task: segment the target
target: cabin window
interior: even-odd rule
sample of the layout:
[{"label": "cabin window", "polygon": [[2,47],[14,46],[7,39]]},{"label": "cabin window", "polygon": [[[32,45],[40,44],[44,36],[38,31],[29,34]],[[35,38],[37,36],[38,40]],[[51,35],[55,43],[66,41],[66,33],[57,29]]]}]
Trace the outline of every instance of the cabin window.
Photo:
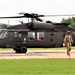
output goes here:
[{"label": "cabin window", "polygon": [[40,41],[44,40],[45,36],[44,32],[38,32],[37,35],[37,40]]},{"label": "cabin window", "polygon": [[1,33],[0,31],[0,38],[6,38],[7,36],[7,32],[2,31]]},{"label": "cabin window", "polygon": [[15,38],[18,37],[17,32],[14,32],[14,36]]},{"label": "cabin window", "polygon": [[31,40],[35,40],[35,32],[28,32],[28,39]]},{"label": "cabin window", "polygon": [[21,33],[18,34],[19,38],[23,37],[22,36]]}]

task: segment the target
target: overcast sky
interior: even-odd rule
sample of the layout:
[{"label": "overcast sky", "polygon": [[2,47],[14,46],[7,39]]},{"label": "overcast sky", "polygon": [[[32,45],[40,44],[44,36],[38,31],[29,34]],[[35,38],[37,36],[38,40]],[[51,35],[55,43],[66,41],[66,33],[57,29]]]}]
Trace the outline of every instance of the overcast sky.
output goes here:
[{"label": "overcast sky", "polygon": [[[34,13],[43,14],[47,15],[56,14],[75,14],[75,0],[0,0],[0,16],[13,16],[18,15],[19,12]],[[47,18],[43,18],[45,19],[52,20],[50,21],[56,22],[60,22],[62,17],[51,17]],[[9,24],[14,24],[19,23],[18,20],[23,20],[21,19],[9,19]],[[4,20],[0,20],[0,23],[8,23],[8,19]]]}]

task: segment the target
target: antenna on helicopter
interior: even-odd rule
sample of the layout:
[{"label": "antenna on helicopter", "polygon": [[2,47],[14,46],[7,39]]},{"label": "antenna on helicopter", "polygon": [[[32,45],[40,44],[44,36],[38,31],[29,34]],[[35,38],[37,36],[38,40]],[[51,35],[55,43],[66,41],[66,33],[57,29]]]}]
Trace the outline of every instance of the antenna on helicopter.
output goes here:
[{"label": "antenna on helicopter", "polygon": [[23,24],[23,20],[21,21],[19,20],[20,23]]},{"label": "antenna on helicopter", "polygon": [[19,15],[22,14],[24,14],[24,12],[20,12]]}]

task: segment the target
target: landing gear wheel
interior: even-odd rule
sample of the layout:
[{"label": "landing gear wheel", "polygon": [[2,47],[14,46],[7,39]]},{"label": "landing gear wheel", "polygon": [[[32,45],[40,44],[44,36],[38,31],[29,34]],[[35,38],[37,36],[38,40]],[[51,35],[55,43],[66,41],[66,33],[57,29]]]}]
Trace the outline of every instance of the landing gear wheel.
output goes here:
[{"label": "landing gear wheel", "polygon": [[16,53],[26,53],[27,52],[27,48],[24,46],[20,48],[15,48],[14,51],[15,49]]},{"label": "landing gear wheel", "polygon": [[23,47],[22,46],[20,50],[22,53],[26,53],[27,52],[27,48],[24,46]]}]

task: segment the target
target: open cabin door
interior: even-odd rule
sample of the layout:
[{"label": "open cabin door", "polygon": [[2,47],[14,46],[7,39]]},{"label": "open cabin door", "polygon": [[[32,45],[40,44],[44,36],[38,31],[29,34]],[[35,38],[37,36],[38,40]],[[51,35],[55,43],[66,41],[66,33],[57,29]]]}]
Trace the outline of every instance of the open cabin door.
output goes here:
[{"label": "open cabin door", "polygon": [[23,30],[12,30],[14,31],[9,31],[8,34],[8,45],[12,46],[16,46],[20,47],[23,43],[25,40],[26,42],[27,31]]},{"label": "open cabin door", "polygon": [[8,43],[7,46],[18,46],[20,44],[21,40],[21,35],[19,35],[18,31],[9,31],[8,34],[8,40],[7,38]]}]

